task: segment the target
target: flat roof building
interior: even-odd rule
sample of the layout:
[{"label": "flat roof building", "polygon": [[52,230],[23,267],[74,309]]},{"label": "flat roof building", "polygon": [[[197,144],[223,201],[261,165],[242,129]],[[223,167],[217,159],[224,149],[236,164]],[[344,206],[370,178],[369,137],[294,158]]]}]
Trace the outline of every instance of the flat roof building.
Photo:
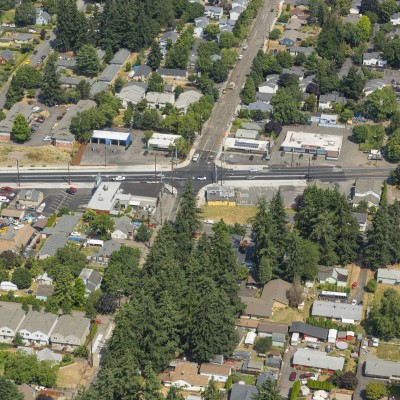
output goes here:
[{"label": "flat roof building", "polygon": [[388,284],[395,285],[399,285],[400,283],[400,270],[386,268],[386,269],[382,268],[379,268],[377,274],[377,279],[378,283]]},{"label": "flat roof building", "polygon": [[339,157],[342,145],[343,138],[343,134],[331,134],[311,133],[295,131],[288,131],[284,141],[281,146],[281,150],[289,152],[304,153],[323,155],[325,155],[327,159],[337,160]]},{"label": "flat roof building", "polygon": [[168,151],[170,146],[174,144],[175,140],[176,140],[182,137],[179,135],[165,134],[157,133],[153,133],[152,138],[148,141],[148,145],[149,149],[154,150]]},{"label": "flat roof building", "polygon": [[98,130],[94,130],[90,142],[98,144],[103,143],[107,145],[123,146],[127,147],[131,141],[130,131],[120,131]]},{"label": "flat roof building", "polygon": [[236,131],[235,136],[235,138],[238,139],[247,139],[256,140],[260,137],[259,136],[258,130],[248,129],[244,129],[240,128]]},{"label": "flat roof building", "polygon": [[269,151],[270,145],[270,141],[262,141],[250,139],[226,138],[224,145],[224,150],[229,151],[236,151],[250,153],[264,153]]},{"label": "flat roof building", "polygon": [[339,320],[345,323],[353,323],[356,321],[361,321],[362,316],[363,305],[356,305],[345,303],[339,303],[332,301],[325,301],[317,300],[313,303],[311,315]]}]

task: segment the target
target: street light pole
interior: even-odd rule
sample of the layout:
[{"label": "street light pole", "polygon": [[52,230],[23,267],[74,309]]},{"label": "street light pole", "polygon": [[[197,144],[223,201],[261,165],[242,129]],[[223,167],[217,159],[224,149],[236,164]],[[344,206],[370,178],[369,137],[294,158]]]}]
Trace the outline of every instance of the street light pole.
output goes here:
[{"label": "street light pole", "polygon": [[68,161],[68,184],[71,184],[70,168],[70,161]]},{"label": "street light pole", "polygon": [[21,186],[20,182],[20,178],[19,165],[19,161],[17,158],[16,162],[17,166],[17,180],[19,188]]}]

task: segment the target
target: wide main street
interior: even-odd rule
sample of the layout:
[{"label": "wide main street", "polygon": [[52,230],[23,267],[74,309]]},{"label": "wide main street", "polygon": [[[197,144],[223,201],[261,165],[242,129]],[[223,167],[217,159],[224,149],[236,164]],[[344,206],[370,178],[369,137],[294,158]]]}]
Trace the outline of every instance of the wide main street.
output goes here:
[{"label": "wide main street", "polygon": [[[242,51],[243,58],[238,61],[231,73],[226,85],[226,93],[222,95],[214,107],[210,117],[203,127],[202,134],[197,148],[201,154],[205,152],[208,158],[213,153],[217,153],[221,146],[224,136],[227,131],[238,104],[241,89],[245,82],[246,76],[250,70],[252,62],[258,51],[263,48],[266,35],[268,34],[272,26],[272,22],[276,16],[275,8],[278,3],[278,0],[266,0],[262,8],[258,13],[253,23],[247,42],[247,49]],[[229,90],[232,82],[235,86]]]}]

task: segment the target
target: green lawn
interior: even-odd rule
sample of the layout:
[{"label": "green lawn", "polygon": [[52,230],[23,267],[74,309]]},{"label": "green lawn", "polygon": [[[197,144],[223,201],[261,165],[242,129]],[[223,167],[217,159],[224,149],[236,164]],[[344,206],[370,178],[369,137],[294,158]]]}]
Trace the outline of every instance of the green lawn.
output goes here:
[{"label": "green lawn", "polygon": [[249,385],[255,385],[257,377],[253,375],[249,375],[240,373],[239,372],[235,372],[234,375],[235,377],[234,382],[238,381],[242,381]]},{"label": "green lawn", "polygon": [[14,21],[15,13],[15,9],[10,9],[12,10],[5,11],[3,14],[2,21],[5,23],[9,23],[9,22],[13,23]]},{"label": "green lawn", "polygon": [[400,361],[400,344],[398,345],[390,344],[386,344],[381,342],[376,350],[376,355],[377,357],[385,360],[396,361]]}]

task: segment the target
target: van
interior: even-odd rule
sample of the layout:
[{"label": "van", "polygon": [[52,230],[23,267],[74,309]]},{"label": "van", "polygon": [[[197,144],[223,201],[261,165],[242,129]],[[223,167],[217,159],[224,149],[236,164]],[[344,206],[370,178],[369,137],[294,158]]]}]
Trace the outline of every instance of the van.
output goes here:
[{"label": "van", "polygon": [[8,198],[4,196],[0,196],[0,202],[7,203],[9,202],[9,199]]}]

